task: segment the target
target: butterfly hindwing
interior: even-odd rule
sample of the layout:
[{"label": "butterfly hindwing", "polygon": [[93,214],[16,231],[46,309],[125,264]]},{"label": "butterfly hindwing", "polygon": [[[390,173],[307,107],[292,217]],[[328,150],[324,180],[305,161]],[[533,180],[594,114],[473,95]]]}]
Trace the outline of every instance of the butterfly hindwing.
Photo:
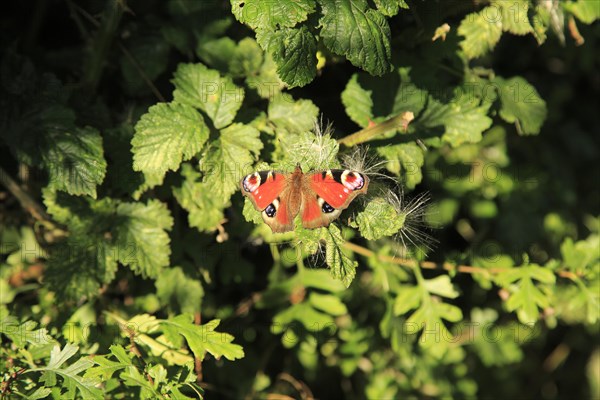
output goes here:
[{"label": "butterfly hindwing", "polygon": [[294,216],[290,207],[290,199],[289,174],[285,174],[272,171],[258,171],[246,176],[241,182],[242,193],[250,199],[256,210],[261,211],[261,215],[266,224],[271,228],[273,232],[282,232],[293,230],[293,220]]},{"label": "butterfly hindwing", "polygon": [[338,217],[343,209],[347,208],[351,201],[358,195],[366,192],[369,181],[365,175],[355,171],[334,169],[310,174],[306,176],[310,190],[303,194],[302,219],[304,228],[315,228],[327,225]]}]

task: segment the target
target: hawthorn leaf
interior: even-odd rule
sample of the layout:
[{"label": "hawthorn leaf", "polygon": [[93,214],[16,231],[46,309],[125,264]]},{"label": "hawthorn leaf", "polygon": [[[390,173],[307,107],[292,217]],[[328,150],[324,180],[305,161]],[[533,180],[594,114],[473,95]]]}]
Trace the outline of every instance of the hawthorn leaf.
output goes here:
[{"label": "hawthorn leaf", "polygon": [[390,145],[383,147],[378,147],[376,152],[387,160],[386,167],[389,171],[404,178],[404,182],[407,188],[412,189],[421,182],[423,177],[422,172],[422,168],[424,164],[424,157],[423,150],[415,143],[406,143],[394,145]]},{"label": "hawthorn leaf", "polygon": [[163,305],[170,305],[172,302],[177,304],[182,313],[189,313],[200,312],[204,293],[202,285],[199,280],[191,278],[184,273],[181,267],[172,267],[163,271],[158,277],[155,283],[157,291],[157,295]]},{"label": "hawthorn leaf", "polygon": [[199,325],[193,325],[191,315],[183,314],[169,319],[160,321],[160,325],[164,332],[172,343],[177,343],[179,335],[183,336],[196,358],[203,360],[207,352],[217,358],[224,357],[231,361],[245,357],[243,349],[240,345],[231,343],[235,338],[231,335],[226,333],[215,331],[221,320],[215,319],[205,324]]}]

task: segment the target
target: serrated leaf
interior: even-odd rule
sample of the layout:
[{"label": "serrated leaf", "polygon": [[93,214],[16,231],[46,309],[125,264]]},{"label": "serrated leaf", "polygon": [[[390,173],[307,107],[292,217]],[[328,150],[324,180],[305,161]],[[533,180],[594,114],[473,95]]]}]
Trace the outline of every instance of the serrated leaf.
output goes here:
[{"label": "serrated leaf", "polygon": [[170,239],[165,230],[170,230],[173,224],[173,220],[167,207],[158,200],[150,200],[147,204],[139,203],[120,203],[116,209],[118,240],[119,251],[118,258],[121,263],[129,266],[137,273],[145,277],[157,277],[161,269],[169,264],[170,248]]},{"label": "serrated leaf", "polygon": [[427,99],[427,92],[418,88],[409,80],[409,68],[401,68],[381,78],[375,78],[363,73],[353,75],[342,94],[342,102],[345,106],[346,112],[354,122],[364,128],[375,122],[380,122],[408,111],[416,115],[422,111]]},{"label": "serrated leaf", "polygon": [[202,299],[204,295],[204,291],[200,281],[186,276],[180,267],[174,267],[165,270],[160,274],[155,283],[157,291],[156,293],[163,305],[168,305],[173,302],[177,303],[182,313],[189,313],[200,312],[202,303]]},{"label": "serrated leaf", "polygon": [[201,181],[201,174],[188,164],[182,164],[181,173],[184,179],[181,186],[173,189],[173,194],[181,206],[188,211],[188,221],[190,226],[196,228],[201,231],[212,231],[224,218],[223,209],[225,205],[220,196],[218,196],[212,191],[212,187]]},{"label": "serrated leaf", "polygon": [[300,133],[314,129],[319,110],[311,100],[294,100],[292,96],[286,93],[283,93],[272,98],[268,107],[268,119],[275,124],[278,129],[282,129],[291,133]]},{"label": "serrated leaf", "polygon": [[252,126],[236,123],[222,130],[217,140],[213,141],[202,159],[200,164],[204,177],[203,182],[208,190],[204,195],[212,197],[218,202],[228,202],[230,196],[238,189],[240,180],[246,171],[250,170],[263,145],[260,139],[260,132]]},{"label": "serrated leaf", "polygon": [[327,133],[314,133],[309,131],[305,131],[297,135],[284,137],[281,143],[283,158],[280,162],[278,154],[276,158],[283,167],[292,170],[296,165],[300,164],[304,172],[306,172],[328,168],[339,168],[339,162],[336,157],[339,150],[339,143]]},{"label": "serrated leaf", "polygon": [[209,129],[206,125],[201,114],[189,105],[173,102],[171,103],[160,103],[149,108],[148,112],[141,117],[135,128],[135,134],[132,140],[133,164],[134,170],[141,171],[148,174],[162,177],[169,170],[177,170],[182,161],[188,160],[201,150],[209,135]]},{"label": "serrated leaf", "polygon": [[407,9],[409,8],[405,1],[406,0],[373,0],[378,10],[384,15],[388,17],[391,17],[397,14],[400,8]]},{"label": "serrated leaf", "polygon": [[261,47],[271,56],[277,66],[276,72],[278,77],[290,87],[303,86],[309,83],[314,79],[317,69],[317,43],[314,36],[305,25],[298,28],[284,28],[274,31],[266,29],[258,29],[256,38]]},{"label": "serrated leaf", "polygon": [[520,77],[516,77],[505,80],[497,76],[493,82],[498,85],[501,106],[500,111],[500,116],[509,123],[517,123],[517,130],[519,134],[524,135],[538,134],[546,118],[547,112],[546,102],[541,98],[536,89],[524,79]]},{"label": "serrated leaf", "polygon": [[451,146],[456,147],[464,143],[476,143],[480,141],[482,137],[482,132],[490,127],[492,123],[492,119],[486,114],[491,104],[485,103],[479,106],[478,101],[471,99],[458,99],[447,104],[443,104],[430,97],[427,107],[423,112],[417,121],[416,125],[428,128],[433,128],[437,126],[444,126],[445,130],[442,136],[442,140],[450,144]]},{"label": "serrated leaf", "polygon": [[422,169],[424,162],[424,157],[423,150],[416,144],[411,142],[395,145],[391,145],[377,148],[377,153],[384,157],[387,161],[385,165],[389,171],[404,178],[404,182],[407,188],[412,189],[421,182],[423,177],[422,173]]},{"label": "serrated leaf", "polygon": [[45,344],[52,343],[53,341],[45,328],[35,329],[38,324],[33,321],[27,321],[21,324],[18,319],[9,315],[4,316],[0,314],[0,333],[9,338],[16,347],[23,348],[28,344]]},{"label": "serrated leaf", "polygon": [[350,258],[344,251],[342,247],[344,242],[345,242],[338,227],[333,224],[330,224],[327,230],[328,233],[326,241],[326,260],[327,264],[330,268],[331,273],[334,278],[341,280],[346,287],[349,287],[353,280],[356,274],[356,270],[358,263]]},{"label": "serrated leaf", "polygon": [[341,95],[341,99],[347,115],[357,124],[362,127],[367,127],[373,116],[372,110],[373,106],[373,102],[371,96],[373,91],[364,89],[358,82],[358,74],[354,74],[348,82],[344,90]]},{"label": "serrated leaf", "polygon": [[314,12],[315,6],[315,0],[284,0],[272,1],[250,0],[231,0],[231,10],[237,20],[248,25],[255,30],[258,28],[267,28],[273,30],[282,27],[293,27],[299,22],[305,21],[310,13]]},{"label": "serrated leaf", "polygon": [[229,70],[233,76],[239,77],[254,76],[259,70],[263,63],[263,53],[257,42],[251,38],[243,38],[237,45],[229,61]]},{"label": "serrated leaf", "polygon": [[404,225],[406,215],[400,215],[393,206],[383,198],[375,198],[368,203],[364,210],[357,214],[355,222],[364,238],[368,240],[376,240],[385,236],[390,236],[398,232]]},{"label": "serrated leaf", "polygon": [[[244,352],[241,346],[230,342],[235,338],[229,334],[215,331],[221,320],[214,320],[202,325],[196,325],[191,322],[191,316],[183,314],[167,320],[161,320],[160,324],[170,338],[174,338],[180,335],[186,339],[188,345],[194,354],[198,359],[203,360],[207,352],[218,358],[223,356],[229,360],[239,359],[244,357]],[[175,343],[177,340],[171,340]]]},{"label": "serrated leaf", "polygon": [[381,75],[391,70],[390,28],[386,19],[379,11],[370,9],[365,0],[324,0],[320,2],[323,12],[323,16],[320,21],[321,25],[321,35],[323,42],[333,53],[344,56],[354,65],[363,69],[373,75]]},{"label": "serrated leaf", "polygon": [[176,88],[173,94],[175,101],[184,104],[186,104],[204,111],[211,119],[215,127],[220,129],[230,124],[233,120],[242,104],[244,97],[244,90],[234,84],[230,77],[221,77],[218,71],[212,70],[199,63],[197,64],[180,64],[176,72],[172,81]]},{"label": "serrated leaf", "polygon": [[49,133],[49,145],[47,151],[42,155],[49,172],[49,187],[75,195],[88,195],[96,199],[96,186],[102,182],[106,173],[106,165],[102,145],[102,138],[97,130],[91,127],[75,128],[73,130],[57,131]]},{"label": "serrated leaf", "polygon": [[496,0],[491,3],[495,6],[499,7],[503,30],[510,32],[516,35],[525,35],[533,32],[533,28],[529,20],[528,14],[529,12],[529,0],[512,0],[508,1],[504,0]]},{"label": "serrated leaf", "polygon": [[470,59],[481,56],[493,49],[499,40],[502,34],[502,21],[499,17],[497,8],[489,6],[483,9],[479,12],[470,14],[463,18],[458,29],[458,34],[464,37],[460,45],[466,56]]},{"label": "serrated leaf", "polygon": [[84,376],[87,378],[99,378],[103,381],[106,381],[111,378],[115,372],[133,366],[131,359],[127,355],[126,351],[122,346],[114,344],[110,346],[112,356],[116,357],[117,361],[110,360],[109,358],[111,355],[103,356],[96,355],[92,360],[96,365],[86,371]]},{"label": "serrated leaf", "polygon": [[563,5],[564,9],[577,17],[580,21],[586,24],[590,24],[599,19],[600,19],[600,4],[598,1],[590,0],[579,0],[575,2],[571,1],[564,2]]}]

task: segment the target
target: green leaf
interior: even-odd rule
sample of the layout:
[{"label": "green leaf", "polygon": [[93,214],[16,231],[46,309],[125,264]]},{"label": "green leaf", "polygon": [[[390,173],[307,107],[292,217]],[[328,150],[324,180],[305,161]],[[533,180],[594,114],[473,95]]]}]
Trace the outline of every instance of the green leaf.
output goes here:
[{"label": "green leaf", "polygon": [[309,14],[315,10],[315,0],[284,0],[274,1],[248,0],[231,0],[231,10],[237,20],[248,25],[255,30],[260,28],[264,28],[273,30],[282,27],[293,27],[298,23],[306,20]]},{"label": "green leaf", "polygon": [[363,73],[353,75],[342,93],[342,101],[348,114],[352,120],[362,127],[366,127],[373,122],[380,122],[409,111],[416,115],[420,113],[427,100],[427,92],[420,89],[410,81],[410,70],[406,68],[401,68],[381,78],[375,78]]},{"label": "green leaf", "polygon": [[[494,12],[498,13],[499,11],[503,30],[510,32],[516,35],[523,35],[534,32],[528,17],[529,7],[529,0],[513,0],[509,1],[503,0],[493,0],[491,8]],[[494,19],[498,17],[488,16]]]},{"label": "green leaf", "polygon": [[344,242],[345,242],[338,227],[332,224],[327,228],[328,235],[326,239],[326,261],[331,270],[331,273],[334,278],[341,280],[346,287],[349,287],[353,280],[356,274],[356,270],[358,263],[350,258],[344,251],[342,247]]},{"label": "green leaf", "polygon": [[240,77],[252,76],[258,73],[263,63],[263,53],[257,42],[251,38],[243,38],[237,45],[229,61],[229,70],[233,76]]},{"label": "green leaf", "polygon": [[354,65],[363,69],[373,75],[382,75],[391,70],[391,64],[390,29],[386,19],[380,12],[369,8],[365,0],[324,0],[320,2],[324,16],[320,19],[321,27],[321,35],[323,42],[333,53],[344,56]]},{"label": "green leaf", "polygon": [[598,268],[600,261],[600,256],[598,253],[598,235],[592,234],[585,240],[578,241],[574,244],[571,238],[566,238],[561,245],[560,249],[565,267],[578,274],[583,274],[594,273]]},{"label": "green leaf", "polygon": [[407,9],[409,8],[405,1],[406,0],[373,0],[378,10],[384,15],[388,17],[391,17],[397,14],[400,8]]},{"label": "green leaf", "polygon": [[311,292],[308,300],[311,305],[315,308],[325,312],[330,315],[334,316],[338,316],[343,315],[348,313],[346,306],[339,298],[333,295],[327,294],[320,294],[315,292]]},{"label": "green leaf", "polygon": [[204,121],[202,115],[189,105],[174,103],[160,103],[149,108],[148,113],[144,114],[136,125],[135,134],[132,140],[133,164],[135,170],[163,177],[168,170],[177,170],[182,161],[188,160],[201,150],[209,135],[209,130]]},{"label": "green leaf", "polygon": [[18,319],[12,316],[0,314],[0,333],[6,336],[16,347],[23,349],[28,344],[38,344],[36,345],[52,343],[53,341],[45,328],[35,329],[38,324],[34,321],[27,321],[21,324]]},{"label": "green leaf", "polygon": [[423,150],[414,142],[395,145],[390,145],[383,147],[378,147],[376,152],[387,160],[386,167],[389,171],[404,178],[404,182],[407,188],[412,189],[421,182],[423,177],[421,169],[424,163],[424,157]]},{"label": "green leaf", "polygon": [[271,55],[277,66],[277,75],[291,88],[299,86],[303,86],[311,82],[316,75],[317,57],[316,59],[317,45],[315,37],[310,32],[307,27],[303,25],[299,28],[283,28],[273,32],[269,30],[259,29],[257,32],[257,39],[262,48]]},{"label": "green leaf", "polygon": [[355,73],[348,82],[341,96],[342,102],[345,108],[346,114],[357,124],[362,127],[367,127],[373,118],[372,107],[373,109],[372,90],[367,90],[362,87],[358,81],[359,75]]},{"label": "green leaf", "polygon": [[[133,364],[125,349],[120,345],[113,344],[110,347],[111,354],[106,356],[95,355],[92,360],[96,365],[85,372],[85,378],[99,378],[103,381],[106,381],[111,378],[115,372],[129,367],[133,367]],[[110,360],[109,357],[113,357],[117,359],[117,361]]]},{"label": "green leaf", "polygon": [[465,99],[459,98],[448,104],[443,104],[430,97],[427,108],[423,112],[416,123],[416,129],[421,126],[428,128],[433,128],[437,126],[445,126],[445,131],[442,136],[442,140],[450,144],[451,146],[456,147],[464,143],[476,143],[480,141],[482,137],[482,132],[490,127],[492,123],[492,119],[486,115],[491,104],[487,103],[479,105],[477,100],[473,99]]},{"label": "green leaf", "polygon": [[252,126],[236,123],[222,130],[217,140],[213,141],[210,145],[201,161],[201,170],[205,174],[203,182],[209,191],[206,195],[212,197],[218,202],[227,202],[230,196],[238,189],[241,178],[250,169],[263,146],[260,137],[260,132]]},{"label": "green leaf", "polygon": [[221,321],[216,319],[202,325],[196,325],[191,322],[192,319],[190,315],[183,314],[166,320],[161,320],[160,324],[172,343],[178,343],[179,334],[186,339],[188,345],[194,354],[198,359],[203,360],[207,352],[218,358],[223,356],[229,360],[239,359],[244,357],[244,352],[241,346],[231,343],[234,337],[229,334],[215,331]]},{"label": "green leaf", "polygon": [[390,236],[398,232],[404,225],[406,215],[398,214],[397,210],[388,202],[384,199],[378,197],[368,202],[367,207],[356,216],[356,223],[363,237],[368,240],[376,240],[385,236]]},{"label": "green leaf", "polygon": [[157,294],[163,305],[168,305],[173,302],[177,303],[182,313],[187,313],[192,314],[201,310],[202,302],[204,291],[200,281],[187,276],[180,267],[175,267],[165,270],[161,273],[155,283],[157,290]]},{"label": "green leaf", "polygon": [[402,285],[398,290],[397,296],[394,301],[393,312],[396,316],[402,315],[413,309],[418,308],[421,303],[422,299],[422,293],[421,289],[417,286],[408,286]]},{"label": "green leaf", "polygon": [[170,238],[165,230],[170,230],[173,224],[173,220],[167,207],[158,200],[150,200],[147,204],[139,203],[120,203],[116,209],[117,228],[118,238],[117,244],[119,247],[118,258],[121,263],[129,266],[137,273],[145,277],[157,277],[162,268],[169,264],[170,248]]},{"label": "green leaf", "polygon": [[493,49],[498,42],[502,34],[502,21],[499,15],[497,8],[489,6],[483,9],[479,12],[470,14],[465,17],[458,28],[458,34],[466,38],[459,43],[466,56],[471,59],[481,56]]},{"label": "green leaf", "polygon": [[426,280],[423,281],[423,286],[429,293],[453,299],[459,296],[459,292],[453,286],[448,275],[441,275],[435,278]]},{"label": "green leaf", "polygon": [[83,399],[103,399],[102,391],[94,386],[101,384],[99,380],[82,377],[80,373],[93,366],[94,362],[87,358],[81,358],[69,366],[62,368],[66,361],[74,356],[77,352],[79,347],[68,343],[65,346],[62,351],[59,346],[55,346],[51,352],[50,359],[47,366],[30,369],[25,372],[43,372],[41,380],[48,387],[56,386],[56,375],[59,375],[63,380],[63,387],[67,388],[65,395],[74,397],[76,390]]},{"label": "green leaf", "polygon": [[102,139],[99,132],[95,128],[87,127],[85,128],[75,128],[71,130],[49,132],[49,145],[47,151],[43,156],[44,162],[48,168],[50,180],[49,187],[67,192],[74,195],[88,195],[96,199],[96,186],[103,182],[107,166],[104,156],[102,145]]},{"label": "green leaf", "polygon": [[173,94],[175,101],[180,103],[189,105],[204,111],[211,119],[215,127],[220,129],[230,124],[233,120],[242,104],[244,97],[244,90],[234,84],[230,77],[221,77],[218,71],[212,70],[199,63],[197,64],[180,64],[176,72],[172,81],[176,88]]},{"label": "green leaf", "polygon": [[550,301],[548,296],[539,289],[532,279],[551,285],[555,282],[555,276],[549,269],[533,264],[529,265],[511,269],[498,275],[495,280],[503,287],[507,287],[511,294],[506,303],[507,311],[516,311],[520,322],[524,324],[530,324],[536,322],[539,318],[539,313],[538,308],[544,309],[550,306]]},{"label": "green leaf", "polygon": [[545,101],[541,98],[536,89],[524,79],[520,77],[516,77],[505,80],[497,76],[493,81],[498,87],[501,106],[500,111],[500,116],[509,123],[516,123],[518,134],[525,135],[538,134],[547,116],[547,109]]},{"label": "green leaf", "polygon": [[564,9],[569,12],[576,16],[579,20],[585,24],[590,24],[599,19],[600,19],[600,5],[597,1],[589,0],[579,0],[575,2],[571,1],[567,1],[563,3]]},{"label": "green leaf", "polygon": [[189,164],[182,164],[181,174],[184,179],[181,186],[177,188],[173,188],[173,194],[181,206],[188,211],[188,221],[190,226],[196,228],[201,231],[211,231],[224,220],[223,209],[225,205],[220,197],[215,194],[209,184],[200,181],[202,175]]},{"label": "green leaf", "polygon": [[292,96],[286,93],[283,93],[272,98],[268,107],[268,119],[275,124],[277,129],[281,129],[287,132],[294,133],[300,133],[314,129],[319,110],[311,100],[294,100]]}]

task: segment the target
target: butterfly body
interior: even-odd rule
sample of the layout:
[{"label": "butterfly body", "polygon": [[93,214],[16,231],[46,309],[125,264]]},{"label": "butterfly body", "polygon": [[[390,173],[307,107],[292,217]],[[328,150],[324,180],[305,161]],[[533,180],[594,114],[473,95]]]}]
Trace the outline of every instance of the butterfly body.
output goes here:
[{"label": "butterfly body", "polygon": [[304,174],[298,165],[292,173],[285,173],[273,171],[260,171],[246,176],[240,184],[243,195],[249,197],[255,208],[260,211],[263,219],[270,227],[273,232],[286,232],[294,229],[294,220],[297,215],[301,216],[303,227],[310,229],[327,226],[338,217],[343,209],[347,208],[351,201],[358,195],[366,192],[369,181],[365,175],[355,171],[335,169],[315,172]]}]

